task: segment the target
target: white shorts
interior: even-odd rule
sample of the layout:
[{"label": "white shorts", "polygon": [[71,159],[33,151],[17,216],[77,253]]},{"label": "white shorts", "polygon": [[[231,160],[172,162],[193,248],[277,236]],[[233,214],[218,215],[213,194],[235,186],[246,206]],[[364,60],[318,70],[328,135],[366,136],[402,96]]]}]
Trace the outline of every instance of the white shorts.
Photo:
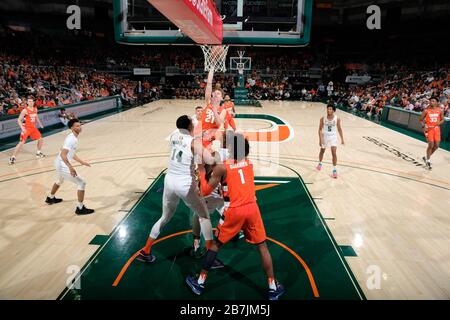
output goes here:
[{"label": "white shorts", "polygon": [[194,178],[184,178],[167,174],[164,180],[163,203],[163,215],[170,216],[175,212],[180,199],[193,211],[203,218],[209,218],[209,214],[204,199],[200,195],[197,183]]},{"label": "white shorts", "polygon": [[60,186],[61,186],[65,180],[70,181],[74,183],[78,186],[78,190],[82,191],[85,190],[86,184],[85,180],[79,176],[77,176],[73,177],[70,173],[70,171],[68,167],[64,165],[63,166],[57,158],[54,163],[55,164],[56,174],[56,181],[55,183]]},{"label": "white shorts", "polygon": [[323,141],[323,145],[322,143],[321,147],[323,149],[331,147],[337,147],[338,143],[337,142],[337,136],[323,136],[322,141]]}]

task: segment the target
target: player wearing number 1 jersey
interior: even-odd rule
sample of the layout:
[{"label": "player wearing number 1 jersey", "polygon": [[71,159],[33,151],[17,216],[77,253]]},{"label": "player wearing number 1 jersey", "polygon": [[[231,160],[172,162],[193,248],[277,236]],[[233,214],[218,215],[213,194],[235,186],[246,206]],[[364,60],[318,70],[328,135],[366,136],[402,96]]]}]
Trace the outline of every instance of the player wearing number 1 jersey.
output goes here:
[{"label": "player wearing number 1 jersey", "polygon": [[206,195],[212,192],[221,182],[226,181],[228,188],[228,194],[230,201],[229,206],[224,213],[223,223],[219,224],[217,238],[206,254],[203,264],[202,270],[198,278],[190,276],[186,277],[186,282],[193,292],[198,295],[203,294],[204,286],[209,271],[214,264],[217,255],[221,247],[233,238],[241,231],[242,229],[248,242],[256,245],[261,256],[262,264],[268,279],[269,290],[268,297],[271,300],[277,300],[285,292],[284,287],[275,280],[271,255],[266,244],[266,235],[264,226],[256,200],[254,184],[254,178],[253,165],[247,158],[249,151],[249,144],[242,134],[227,133],[226,145],[230,155],[229,159],[222,164],[215,165],[210,178],[206,181],[204,168],[200,167],[201,189],[202,194]]},{"label": "player wearing number 1 jersey", "polygon": [[433,96],[430,100],[430,104],[428,108],[424,110],[420,118],[420,120],[424,129],[424,134],[427,140],[428,144],[426,155],[423,159],[429,170],[433,169],[432,168],[431,161],[431,156],[439,147],[441,139],[440,126],[444,121],[444,117],[443,112],[440,108],[438,104],[438,98]]}]

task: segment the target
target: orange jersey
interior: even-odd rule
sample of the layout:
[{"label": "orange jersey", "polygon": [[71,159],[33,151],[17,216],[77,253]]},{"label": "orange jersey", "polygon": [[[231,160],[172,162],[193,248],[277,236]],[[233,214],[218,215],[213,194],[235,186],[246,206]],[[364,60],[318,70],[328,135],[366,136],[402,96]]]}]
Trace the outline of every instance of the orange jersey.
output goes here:
[{"label": "orange jersey", "polygon": [[225,101],[223,105],[225,109],[226,109],[228,113],[232,114],[233,113],[234,103],[231,101]]},{"label": "orange jersey", "polygon": [[253,167],[252,163],[248,160],[243,160],[236,163],[225,163],[226,169],[226,183],[228,188],[228,194],[230,201],[230,207],[237,207],[242,206],[249,203],[255,203],[256,201],[254,182],[254,176]]},{"label": "orange jersey", "polygon": [[34,107],[31,109],[27,107],[26,110],[27,110],[27,114],[25,116],[25,128],[34,128],[36,127],[35,124],[37,116],[38,110],[37,112],[37,107]]},{"label": "orange jersey", "polygon": [[204,131],[212,129],[219,129],[219,125],[216,124],[215,119],[214,113],[212,109],[213,107],[212,105],[208,105],[203,111],[201,117],[202,132],[203,131]]},{"label": "orange jersey", "polygon": [[432,128],[438,126],[438,123],[442,120],[441,117],[441,109],[439,108],[434,108],[432,109],[427,109],[425,112],[425,119],[426,125],[428,128]]}]

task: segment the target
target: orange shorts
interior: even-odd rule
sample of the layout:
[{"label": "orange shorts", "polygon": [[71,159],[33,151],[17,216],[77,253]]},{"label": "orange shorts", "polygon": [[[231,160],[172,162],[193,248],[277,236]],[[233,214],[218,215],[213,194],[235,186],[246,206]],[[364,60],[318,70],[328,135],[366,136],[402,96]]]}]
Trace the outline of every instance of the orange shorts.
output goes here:
[{"label": "orange shorts", "polygon": [[37,128],[25,128],[25,132],[22,132],[20,136],[20,141],[25,142],[29,138],[27,137],[31,137],[32,140],[37,140],[41,139],[41,134]]},{"label": "orange shorts", "polygon": [[264,242],[266,239],[266,234],[259,208],[256,202],[252,202],[238,207],[230,207],[224,212],[223,223],[218,225],[217,230],[217,240],[224,244],[228,242],[242,230],[248,243],[257,244]]},{"label": "orange shorts", "polygon": [[438,126],[429,128],[428,129],[424,134],[428,142],[439,142],[441,141],[441,137],[440,128],[441,127]]}]

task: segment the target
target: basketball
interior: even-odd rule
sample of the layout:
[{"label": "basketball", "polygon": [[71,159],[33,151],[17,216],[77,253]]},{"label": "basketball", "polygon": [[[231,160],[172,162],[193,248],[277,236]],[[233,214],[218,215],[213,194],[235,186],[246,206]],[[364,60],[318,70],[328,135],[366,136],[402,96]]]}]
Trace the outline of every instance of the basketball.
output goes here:
[{"label": "basketball", "polygon": [[[300,300],[423,300],[450,300],[450,43],[449,38],[450,0],[393,0],[373,1],[319,0],[192,0],[103,0],[91,1],[47,0],[3,0],[0,5],[0,300],[111,300],[114,305],[103,310],[118,310],[117,300],[143,300],[142,309],[169,319],[201,315],[216,319],[221,312],[237,315],[283,318],[282,311],[298,315]],[[285,299],[281,307],[266,302]]]}]

